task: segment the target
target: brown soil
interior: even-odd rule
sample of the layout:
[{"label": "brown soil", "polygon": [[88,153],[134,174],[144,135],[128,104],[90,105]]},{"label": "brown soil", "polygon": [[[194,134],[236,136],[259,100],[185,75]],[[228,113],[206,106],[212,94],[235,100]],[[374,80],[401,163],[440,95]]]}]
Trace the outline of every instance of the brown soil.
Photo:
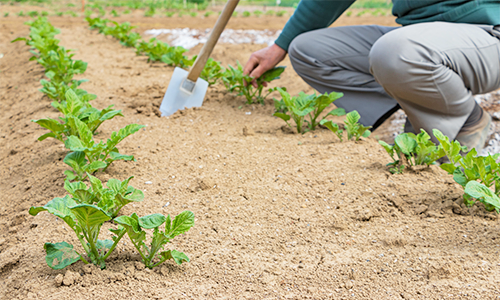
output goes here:
[{"label": "brown soil", "polygon": [[[29,120],[60,116],[38,90],[43,73],[42,67],[29,60],[28,47],[20,43],[10,44],[10,40],[29,33],[22,17],[0,18],[0,72],[0,195],[0,299],[281,299],[491,299],[499,297],[500,269],[499,255],[500,231],[497,215],[479,207],[465,208],[461,199],[462,190],[446,173],[436,166],[399,175],[391,175],[385,165],[391,160],[374,139],[340,143],[332,133],[323,129],[303,135],[289,133],[281,120],[272,117],[273,107],[270,100],[266,105],[244,105],[244,100],[227,93],[219,86],[210,88],[203,107],[179,112],[168,118],[159,118],[157,110],[172,74],[172,68],[150,63],[112,39],[88,30],[81,20],[74,18],[50,18],[54,25],[62,29],[61,45],[78,51],[75,57],[89,63],[84,77],[90,80],[81,87],[99,96],[92,104],[100,109],[114,103],[126,116],[103,124],[99,138],[132,122],[148,125],[145,129],[121,143],[121,153],[136,155],[137,162],[117,162],[100,179],[135,177],[131,185],[144,190],[145,201],[124,207],[122,214],[178,213],[186,209],[195,212],[197,225],[185,235],[178,237],[169,247],[185,252],[192,260],[180,266],[168,262],[152,270],[145,270],[128,238],[121,242],[103,271],[79,262],[61,271],[52,270],[45,264],[43,243],[66,241],[78,247],[76,239],[62,221],[45,212],[33,217],[28,214],[29,206],[42,206],[54,197],[63,196],[64,147],[54,140],[36,141],[44,131]],[[217,45],[214,58],[234,65],[236,58],[242,62],[263,45]],[[313,91],[293,72],[287,60],[288,69],[278,84],[288,87],[292,93]],[[216,20],[174,19],[157,19],[161,26],[207,28]],[[262,25],[259,19],[249,19],[243,24],[242,18],[231,23],[233,27],[279,29],[285,19],[269,18],[269,25]],[[144,29],[156,27],[147,17],[130,20]],[[347,24],[353,20],[363,24],[368,18],[342,18],[338,25]],[[394,18],[372,18],[370,22],[392,24]],[[110,237],[103,229],[102,238]],[[107,230],[115,225],[105,224]]]}]

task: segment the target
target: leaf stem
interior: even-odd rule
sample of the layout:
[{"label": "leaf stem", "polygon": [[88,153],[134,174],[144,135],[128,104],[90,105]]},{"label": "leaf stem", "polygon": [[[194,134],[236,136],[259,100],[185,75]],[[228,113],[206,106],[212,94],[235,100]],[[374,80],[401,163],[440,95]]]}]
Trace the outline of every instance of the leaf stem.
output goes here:
[{"label": "leaf stem", "polygon": [[86,260],[85,259],[81,254],[76,251],[75,252],[80,256],[80,260],[82,260],[85,264],[89,264],[90,263]]},{"label": "leaf stem", "polygon": [[113,245],[112,246],[105,255],[104,254],[103,260],[106,260],[109,256],[114,250],[118,243],[124,235],[126,233],[126,229],[124,228],[117,237]]}]

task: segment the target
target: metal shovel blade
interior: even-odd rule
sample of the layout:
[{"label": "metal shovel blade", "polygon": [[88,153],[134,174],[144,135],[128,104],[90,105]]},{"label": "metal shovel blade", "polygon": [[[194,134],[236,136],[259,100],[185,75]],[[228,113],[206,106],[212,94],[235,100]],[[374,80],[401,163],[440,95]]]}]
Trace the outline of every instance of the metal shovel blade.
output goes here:
[{"label": "metal shovel blade", "polygon": [[191,92],[190,90],[185,88],[189,84],[185,84],[188,76],[188,71],[176,67],[174,71],[168,87],[163,99],[160,109],[162,116],[167,116],[171,115],[177,111],[186,108],[197,107],[201,107],[208,87],[208,82],[200,78],[198,78]]}]

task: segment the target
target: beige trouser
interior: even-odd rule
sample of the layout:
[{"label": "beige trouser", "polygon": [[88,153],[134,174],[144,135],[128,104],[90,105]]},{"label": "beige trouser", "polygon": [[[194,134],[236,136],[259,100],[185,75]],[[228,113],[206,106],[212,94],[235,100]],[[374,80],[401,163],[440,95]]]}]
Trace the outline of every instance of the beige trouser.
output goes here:
[{"label": "beige trouser", "polygon": [[500,27],[438,22],[431,22],[400,27],[366,26],[353,26],[321,29],[301,34],[292,41],[288,50],[294,69],[306,82],[321,93],[335,91],[344,93],[344,97],[336,101],[336,105],[349,111],[356,110],[361,114],[361,124],[377,127],[400,107],[406,112],[409,120],[418,133],[421,127],[430,133],[435,127],[448,136],[454,139],[475,107],[473,95],[489,92],[500,88]]}]

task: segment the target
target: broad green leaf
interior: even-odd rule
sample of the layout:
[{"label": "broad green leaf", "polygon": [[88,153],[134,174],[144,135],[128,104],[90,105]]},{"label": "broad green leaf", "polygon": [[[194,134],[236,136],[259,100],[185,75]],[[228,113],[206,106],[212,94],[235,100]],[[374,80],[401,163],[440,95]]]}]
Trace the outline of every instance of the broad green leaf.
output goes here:
[{"label": "broad green leaf", "polygon": [[395,139],[395,143],[404,154],[409,156],[413,153],[417,145],[417,142],[406,134],[402,134],[398,135]]},{"label": "broad green leaf", "polygon": [[156,228],[163,224],[166,220],[166,218],[163,214],[155,213],[157,214],[153,214],[142,217],[139,218],[139,226],[143,228],[148,229]]},{"label": "broad green leaf", "polygon": [[89,148],[93,146],[94,142],[92,138],[93,138],[93,136],[92,132],[85,123],[81,121],[77,118],[72,116],[69,117],[75,119],[74,121],[77,127],[78,133],[81,141],[85,147]]},{"label": "broad green leaf", "polygon": [[65,242],[58,243],[45,243],[44,248],[46,252],[46,261],[49,266],[53,269],[57,270],[62,269],[80,260],[80,255],[74,250],[72,245]]},{"label": "broad green leaf", "polygon": [[453,173],[453,179],[459,184],[463,187],[467,186],[466,185],[469,181],[465,176],[463,172],[459,169],[461,168],[456,168]]},{"label": "broad green leaf", "polygon": [[83,170],[83,168],[87,162],[84,152],[79,151],[77,152],[71,152],[67,154],[63,161],[65,163],[78,173],[81,173]]},{"label": "broad green leaf", "polygon": [[379,144],[383,146],[387,153],[392,157],[394,152],[394,147],[381,140],[378,140]]},{"label": "broad green leaf", "polygon": [[66,176],[66,180],[74,180],[78,177],[74,174],[74,172],[69,170],[65,170],[63,174]]},{"label": "broad green leaf", "polygon": [[92,186],[92,188],[94,193],[98,193],[102,191],[103,189],[103,185],[101,181],[96,177],[92,176],[93,175],[88,174],[89,180]]},{"label": "broad green leaf", "polygon": [[178,265],[182,264],[183,261],[189,262],[190,261],[188,257],[183,253],[175,250],[167,250],[169,251],[164,251],[159,253],[163,260],[173,259]]},{"label": "broad green leaf", "polygon": [[64,130],[64,125],[62,124],[58,121],[54,119],[47,118],[47,119],[32,120],[32,121],[56,134],[61,135]]},{"label": "broad green leaf", "polygon": [[171,224],[169,221],[167,216],[167,221],[165,225],[165,234],[169,236],[170,239],[174,238],[174,237],[187,231],[194,225],[194,215],[195,214],[190,211],[183,211],[183,212],[176,216],[172,222]]},{"label": "broad green leaf", "polygon": [[134,160],[134,156],[132,155],[127,155],[121,154],[117,152],[113,151],[112,150],[109,154],[109,157],[112,161],[121,160],[129,161]]},{"label": "broad green leaf", "polygon": [[354,124],[358,122],[360,118],[360,116],[358,112],[354,110],[346,114],[346,123]]},{"label": "broad green leaf", "polygon": [[105,211],[98,207],[93,205],[85,204],[80,204],[75,206],[69,207],[71,211],[75,216],[82,227],[85,226],[88,228],[98,226],[107,221],[111,219],[105,212]]},{"label": "broad green leaf", "polygon": [[327,116],[329,115],[336,116],[342,116],[346,114],[346,113],[345,109],[341,108],[337,108],[333,110],[328,113]]},{"label": "broad green leaf", "polygon": [[57,138],[55,134],[52,132],[48,132],[50,133],[47,133],[43,135],[38,138],[38,141],[42,141],[46,139],[47,138],[51,137],[53,138]]},{"label": "broad green leaf", "polygon": [[71,151],[78,152],[87,150],[87,148],[78,137],[71,135],[73,136],[69,136],[65,142],[65,147],[71,150]]},{"label": "broad green leaf", "polygon": [[102,251],[102,253],[104,253],[108,251],[112,246],[114,242],[112,241],[114,240],[105,239],[107,240],[97,240],[96,245],[96,247],[97,249]]},{"label": "broad green leaf", "polygon": [[63,198],[57,197],[50,201],[42,207],[31,207],[29,210],[29,215],[36,216],[39,212],[46,211],[62,219],[73,229],[75,225],[74,217],[69,207],[73,206],[78,204],[68,195]]},{"label": "broad green leaf", "polygon": [[99,161],[95,161],[90,164],[86,165],[85,164],[84,171],[86,172],[93,173],[99,169],[103,169],[107,167],[107,165],[105,162]]},{"label": "broad green leaf", "polygon": [[361,136],[365,138],[369,137],[371,133],[371,131],[369,130],[365,130]]},{"label": "broad green leaf", "polygon": [[440,168],[446,171],[450,174],[453,174],[455,170],[457,167],[454,165],[450,163],[444,163],[446,164],[442,164],[441,163]]},{"label": "broad green leaf", "polygon": [[281,67],[276,67],[269,70],[264,73],[259,79],[259,81],[264,82],[269,82],[280,78],[280,75],[284,72],[285,68],[284,66],[279,66]]},{"label": "broad green leaf", "polygon": [[114,219],[113,221],[121,225],[131,229],[135,232],[137,233],[141,231],[141,229],[139,226],[139,219],[135,213],[133,213],[132,216],[120,216]]},{"label": "broad green leaf", "polygon": [[290,116],[284,113],[277,112],[272,115],[280,118],[284,120],[285,121],[286,121],[290,120]]},{"label": "broad green leaf", "polygon": [[108,149],[113,148],[120,142],[125,138],[141,129],[145,127],[144,125],[132,124],[130,124],[123,128],[122,128],[117,132],[112,132],[111,137],[111,138],[107,140],[107,145]]},{"label": "broad green leaf", "polygon": [[493,206],[497,211],[500,210],[500,198],[484,185],[479,183],[475,181],[470,181],[466,186],[464,192],[469,195],[481,201],[482,202]]}]

